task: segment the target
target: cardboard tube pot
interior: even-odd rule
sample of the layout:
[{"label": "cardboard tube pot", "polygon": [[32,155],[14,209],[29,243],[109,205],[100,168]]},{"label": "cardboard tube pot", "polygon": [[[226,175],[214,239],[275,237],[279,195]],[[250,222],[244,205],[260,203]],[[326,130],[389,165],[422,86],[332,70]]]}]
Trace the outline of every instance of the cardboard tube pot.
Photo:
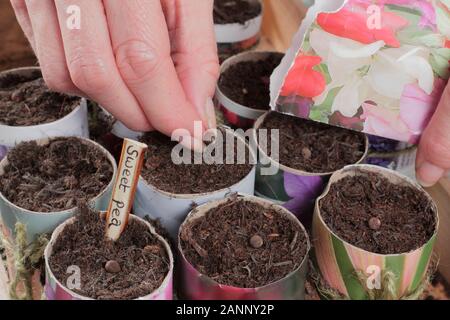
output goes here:
[{"label": "cardboard tube pot", "polygon": [[[89,137],[86,100],[84,98],[80,98],[79,106],[66,116],[54,122],[31,126],[11,126],[0,124],[0,160],[5,156],[8,149],[21,142],[51,137],[76,136],[87,138]],[[22,77],[32,79],[37,74],[41,73],[40,68],[36,67],[26,67],[5,71],[0,73],[0,82],[1,79],[11,75],[18,75]]]},{"label": "cardboard tube pot", "polygon": [[[20,207],[11,202],[0,192],[0,211],[4,227],[8,230],[10,234],[14,234],[15,226],[17,222],[23,223],[27,228],[27,238],[30,243],[34,240],[41,234],[52,232],[57,226],[75,214],[76,207],[68,210],[45,213],[34,212]],[[98,210],[106,210],[110,199],[113,184],[117,169],[116,162],[110,153],[99,144],[88,139],[80,138],[85,144],[93,145],[104,153],[113,168],[113,175],[111,180],[101,193],[89,202]],[[3,175],[5,166],[8,164],[8,157],[5,157],[0,163],[0,177]],[[50,139],[46,139],[37,140],[38,145],[45,145],[49,143]]]},{"label": "cardboard tube pot", "polygon": [[[367,283],[358,279],[357,273],[361,272],[368,277],[374,272],[375,268],[379,270],[378,274],[382,276],[388,272],[393,274],[395,281],[395,286],[394,290],[399,298],[412,293],[416,290],[425,278],[432,254],[439,222],[437,214],[437,208],[430,196],[414,181],[394,171],[371,165],[354,165],[345,168],[333,174],[325,192],[316,202],[313,224],[313,242],[316,260],[322,276],[329,286],[350,299],[368,299],[368,288]],[[321,216],[320,205],[321,200],[328,194],[331,186],[343,178],[349,176],[356,176],[361,173],[374,173],[384,177],[393,183],[412,187],[427,197],[435,210],[436,214],[436,232],[424,245],[414,251],[395,254],[376,254],[359,248],[343,240],[328,227]]]},{"label": "cardboard tube pot", "polygon": [[[267,112],[267,110],[259,110],[245,106],[234,101],[225,95],[220,88],[219,83],[217,83],[215,97],[217,108],[222,111],[223,114],[226,121],[232,125],[239,128],[247,129],[252,127],[257,119]],[[241,62],[248,61],[254,61],[263,60],[273,54],[280,54],[279,52],[263,51],[259,52],[245,52],[229,58],[221,64],[220,74],[223,74],[229,67]]]},{"label": "cardboard tube pot", "polygon": [[[54,245],[60,234],[64,231],[65,227],[73,223],[76,218],[71,218],[56,228],[53,233],[51,239],[46,248],[44,253],[46,274],[45,291],[46,298],[49,300],[94,300],[94,299],[80,295],[69,289],[58,280],[53,273],[50,267],[49,260],[52,254]],[[145,296],[135,299],[136,300],[172,300],[173,296],[173,277],[174,261],[173,254],[167,241],[157,233],[153,227],[146,221],[134,215],[130,215],[130,220],[136,220],[146,225],[152,234],[156,236],[163,245],[169,257],[170,264],[168,273],[159,288]]]},{"label": "cardboard tube pot", "polygon": [[223,59],[235,54],[252,49],[254,47],[259,43],[262,20],[264,9],[263,3],[259,0],[248,0],[251,2],[261,4],[261,13],[257,16],[243,23],[214,24],[219,56]]},{"label": "cardboard tube pot", "polygon": [[[255,173],[256,168],[254,166],[249,173],[240,181],[229,187],[209,192],[194,194],[177,194],[164,191],[148,183],[140,176],[134,204],[134,213],[143,218],[148,215],[154,219],[159,219],[162,225],[169,233],[174,241],[177,237],[179,227],[191,210],[193,204],[200,205],[213,200],[224,198],[227,194],[236,193],[242,193],[252,195],[254,194]],[[252,155],[252,159],[257,159],[252,149],[247,148]],[[240,136],[235,135],[240,142],[247,144]]]},{"label": "cardboard tube pot", "polygon": [[[288,209],[296,215],[305,226],[309,227],[312,221],[312,216],[314,209],[314,203],[318,196],[321,195],[329,178],[333,172],[320,173],[308,172],[291,168],[283,165],[268,156],[263,147],[257,142],[253,142],[258,146],[258,153],[259,159],[256,174],[255,195],[268,199]],[[260,128],[269,112],[260,117],[255,123],[253,133],[253,140],[258,141],[258,129]],[[368,152],[368,141],[366,138],[366,144],[364,153],[361,158],[357,163],[363,162]],[[270,174],[263,173],[268,168],[273,168],[274,172]]]},{"label": "cardboard tube pot", "polygon": [[294,223],[300,226],[304,233],[307,240],[307,250],[304,258],[299,267],[283,278],[274,282],[258,288],[241,288],[230,286],[220,284],[206,275],[200,273],[187,259],[182,250],[180,234],[186,224],[202,217],[210,210],[216,208],[222,204],[226,203],[229,199],[223,199],[207,203],[194,209],[188,216],[185,221],[181,226],[178,238],[178,249],[180,253],[180,259],[181,295],[183,299],[200,300],[304,300],[305,294],[305,283],[308,261],[308,253],[310,249],[310,244],[308,235],[304,227],[292,213],[280,206],[275,205],[271,202],[254,196],[238,195],[248,202],[256,203],[266,208],[270,208],[275,209],[287,217]]}]

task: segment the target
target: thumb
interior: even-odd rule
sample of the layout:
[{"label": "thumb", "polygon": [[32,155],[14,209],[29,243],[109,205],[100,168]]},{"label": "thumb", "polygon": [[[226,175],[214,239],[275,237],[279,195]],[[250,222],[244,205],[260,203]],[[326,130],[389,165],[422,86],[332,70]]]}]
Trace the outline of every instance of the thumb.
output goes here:
[{"label": "thumb", "polygon": [[424,132],[419,146],[416,164],[417,177],[420,183],[425,187],[430,187],[437,183],[446,173],[450,168],[450,85],[447,85],[444,92],[437,109],[430,122],[427,128]]}]

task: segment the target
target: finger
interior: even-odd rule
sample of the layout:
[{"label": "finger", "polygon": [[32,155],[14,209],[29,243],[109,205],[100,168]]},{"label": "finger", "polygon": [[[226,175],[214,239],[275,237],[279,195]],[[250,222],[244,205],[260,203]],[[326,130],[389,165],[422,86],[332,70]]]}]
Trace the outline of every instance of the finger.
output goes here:
[{"label": "finger", "polygon": [[154,128],[168,135],[177,129],[182,128],[189,130],[194,136],[194,121],[200,120],[199,116],[192,105],[188,102],[178,78],[170,54],[170,47],[167,28],[161,6],[160,1],[134,0],[124,2],[120,0],[110,0],[104,2],[111,33],[111,38],[118,67],[122,77],[139,102],[147,116],[151,121]]},{"label": "finger", "polygon": [[177,16],[174,21],[176,25],[170,26],[171,34],[171,38],[173,42],[172,55],[175,62],[178,75],[188,99],[192,102],[208,125],[209,128],[216,128],[216,119],[214,107],[212,100],[215,90],[216,83],[219,75],[219,65],[214,30],[214,26],[212,14],[213,10],[213,0],[199,1],[191,1],[175,0],[176,7],[175,11]]},{"label": "finger", "polygon": [[59,0],[55,2],[60,26],[65,26],[68,17],[66,10],[69,5],[77,5],[80,9],[81,25],[80,29],[61,28],[66,61],[72,81],[79,89],[105,108],[130,129],[140,131],[146,131],[150,129],[150,123],[136,100],[123,81],[117,68],[112,50],[106,18],[101,0]]},{"label": "finger", "polygon": [[64,50],[55,4],[53,0],[26,0],[26,4],[28,11],[32,13],[30,16],[30,21],[33,29],[35,45],[35,52],[39,60],[44,80],[49,88],[56,91],[81,95],[81,93],[72,82],[70,76],[65,59]]},{"label": "finger", "polygon": [[36,52],[35,49],[34,33],[33,32],[31,23],[27,7],[25,1],[26,0],[11,0],[11,4],[14,10],[17,20],[29,42],[34,52]]},{"label": "finger", "polygon": [[422,137],[419,147],[416,164],[418,181],[419,180],[423,186],[428,187],[432,186],[440,180],[450,168],[450,86],[447,85],[438,107]]}]

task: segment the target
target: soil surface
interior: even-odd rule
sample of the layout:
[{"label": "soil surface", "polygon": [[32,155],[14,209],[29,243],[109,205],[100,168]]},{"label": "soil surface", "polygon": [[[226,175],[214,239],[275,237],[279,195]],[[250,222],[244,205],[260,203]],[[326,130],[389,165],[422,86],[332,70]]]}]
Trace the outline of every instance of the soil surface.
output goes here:
[{"label": "soil surface", "polygon": [[72,265],[78,265],[81,271],[81,289],[73,291],[84,296],[96,299],[121,300],[135,299],[150,294],[161,285],[170,269],[170,261],[166,250],[160,241],[152,234],[144,223],[134,220],[130,220],[128,225],[118,241],[112,242],[105,239],[105,218],[100,218],[98,214],[84,206],[80,208],[75,222],[65,228],[54,244],[52,256],[50,258],[50,267],[56,277],[61,283],[65,284],[71,274],[67,274],[67,268]]},{"label": "soil surface", "polygon": [[50,91],[45,84],[44,80],[40,77],[40,73],[36,72],[29,80],[21,76],[11,75],[0,80],[0,124],[12,126],[30,126],[53,122],[64,117],[74,110],[80,104],[80,98],[76,97],[72,97],[62,94]]},{"label": "soil surface", "polygon": [[254,61],[243,61],[230,66],[226,71],[221,74],[219,81],[219,87],[223,94],[235,102],[247,107],[260,110],[270,110],[270,77],[275,69],[280,63],[283,57],[282,53],[273,53],[265,59]]},{"label": "soil surface", "polygon": [[37,65],[37,60],[24,35],[17,21],[11,6],[10,1],[2,0],[4,1],[0,1],[0,37],[2,44],[0,47],[0,71],[18,67],[29,66]]},{"label": "soil surface", "polygon": [[0,180],[0,192],[11,202],[22,208],[41,213],[60,211],[76,207],[78,199],[92,199],[101,193],[111,181],[113,173],[112,165],[105,155],[93,145],[84,143],[79,138],[58,138],[51,140],[49,144],[44,146],[39,146],[34,142],[25,142],[18,145],[9,152],[8,156],[9,164],[5,167],[5,171]]},{"label": "soil surface", "polygon": [[210,277],[218,283],[243,288],[254,288],[264,286],[281,279],[298,268],[307,253],[307,239],[303,229],[277,210],[265,208],[258,204],[240,199],[230,199],[229,201],[217,208],[210,210],[204,217],[195,220],[190,224],[185,225],[181,232],[181,243],[184,254],[188,261],[200,272]]},{"label": "soil surface", "polygon": [[214,0],[214,7],[213,16],[215,24],[221,24],[238,23],[243,24],[249,20],[256,18],[260,14],[262,10],[262,6],[258,1],[238,0]]},{"label": "soil surface", "polygon": [[[365,135],[362,133],[320,123],[274,112],[271,112],[265,119],[260,128],[263,129],[279,129],[279,163],[287,167],[312,173],[323,173],[332,172],[340,169],[347,165],[354,164],[361,160],[364,154],[366,145]],[[268,130],[268,155],[271,156],[271,131]]]},{"label": "soil surface", "polygon": [[[172,141],[169,137],[157,132],[147,133],[140,141],[147,144],[149,148],[146,154],[142,172],[143,178],[150,184],[164,191],[179,194],[196,194],[200,193],[220,190],[231,186],[237,183],[247,176],[252,169],[252,165],[249,162],[249,149],[245,146],[245,164],[236,164],[238,159],[242,156],[237,157],[237,146],[243,144],[234,137],[231,133],[227,132],[226,136],[235,140],[234,147],[234,154],[229,156],[234,158],[234,164],[205,164],[204,160],[202,164],[194,164],[195,153],[184,148],[183,152],[187,152],[187,159],[190,159],[191,164],[175,164],[172,160],[171,156],[173,148],[179,143]],[[224,163],[227,156],[226,141],[228,139],[223,139],[223,157],[220,158]],[[213,148],[213,145],[208,146]],[[212,143],[218,143],[218,141]]]},{"label": "soil surface", "polygon": [[434,234],[436,229],[436,215],[431,202],[424,194],[409,186],[395,185],[382,176],[372,173],[360,172],[354,177],[346,177],[333,184],[327,196],[320,201],[321,214],[324,221],[329,227],[334,232],[342,239],[360,248],[374,253],[385,254],[397,254],[409,252],[417,249],[424,245]]}]

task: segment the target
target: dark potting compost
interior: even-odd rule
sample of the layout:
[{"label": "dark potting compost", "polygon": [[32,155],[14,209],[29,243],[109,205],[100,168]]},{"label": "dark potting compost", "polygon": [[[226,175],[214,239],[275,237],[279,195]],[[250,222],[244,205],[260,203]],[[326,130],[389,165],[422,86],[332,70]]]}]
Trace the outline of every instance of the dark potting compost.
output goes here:
[{"label": "dark potting compost", "polygon": [[345,177],[332,185],[328,194],[320,202],[321,216],[328,227],[342,239],[355,246],[373,253],[386,254],[397,254],[409,252],[417,249],[424,245],[433,235],[436,229],[436,213],[431,202],[424,194],[409,186],[394,184],[384,177],[373,173],[366,173],[362,172],[353,177]]},{"label": "dark potting compost", "polygon": [[8,155],[8,161],[0,180],[0,191],[9,201],[22,208],[33,211],[42,213],[58,211],[74,208],[79,199],[92,199],[101,193],[111,181],[113,173],[112,165],[104,153],[93,145],[85,143],[80,139],[73,137],[68,138],[57,138],[50,140],[49,144],[41,146],[34,141],[21,143],[12,149]]},{"label": "dark potting compost", "polygon": [[[152,132],[144,135],[141,141],[149,146],[146,154],[141,176],[150,184],[163,191],[179,194],[194,194],[215,191],[232,186],[240,181],[248,175],[252,169],[252,165],[249,164],[249,151],[247,146],[245,146],[246,153],[245,164],[237,164],[237,148],[239,141],[229,131],[225,135],[235,140],[234,147],[234,164],[207,164],[204,162],[201,164],[194,164],[194,153],[187,149],[183,151],[191,153],[191,164],[175,164],[171,158],[172,150],[179,143],[172,141],[169,137],[157,132]],[[223,159],[227,157],[226,150],[226,139],[223,139],[223,151]],[[226,131],[222,131],[224,137]]]},{"label": "dark potting compost", "polygon": [[271,112],[266,117],[260,129],[268,129],[268,142],[267,151],[269,156],[271,156],[271,129],[279,129],[279,163],[290,168],[313,173],[324,173],[336,171],[348,165],[357,163],[364,155],[366,144],[366,139],[364,134],[359,132],[349,130],[291,116],[275,112]]},{"label": "dark potting compost", "polygon": [[17,75],[11,74],[0,80],[0,124],[12,126],[30,126],[50,123],[62,118],[72,112],[80,104],[80,98],[76,97],[71,97],[64,94],[53,92],[46,86],[40,72],[36,72],[30,79]]},{"label": "dark potting compost", "polygon": [[247,107],[260,110],[270,110],[270,77],[275,69],[280,63],[283,57],[282,53],[272,53],[267,58],[254,61],[242,61],[230,66],[221,74],[218,85],[223,94],[235,102]]},{"label": "dark potting compost", "polygon": [[223,24],[238,23],[243,24],[249,20],[253,19],[260,15],[262,11],[262,6],[258,1],[238,0],[214,0],[214,5],[213,16],[215,24]]},{"label": "dark potting compost", "polygon": [[50,267],[54,275],[62,284],[66,283],[68,278],[71,274],[67,272],[67,268],[72,265],[78,265],[82,274],[81,281],[81,290],[72,290],[83,296],[98,299],[112,299],[116,300],[127,299],[134,299],[148,295],[161,286],[170,268],[170,263],[167,251],[157,237],[151,233],[145,223],[130,218],[129,223],[120,238],[115,242],[105,239],[105,219],[85,206],[81,206],[73,224],[67,225],[55,241],[52,254],[49,260]]},{"label": "dark potting compost", "polygon": [[208,276],[220,284],[244,288],[255,288],[267,285],[283,278],[298,268],[301,264],[308,250],[308,244],[306,236],[301,227],[274,208],[266,208],[259,204],[238,199],[229,201],[207,212],[205,216],[191,221],[183,226],[181,232],[181,246],[186,259],[200,272]]}]

